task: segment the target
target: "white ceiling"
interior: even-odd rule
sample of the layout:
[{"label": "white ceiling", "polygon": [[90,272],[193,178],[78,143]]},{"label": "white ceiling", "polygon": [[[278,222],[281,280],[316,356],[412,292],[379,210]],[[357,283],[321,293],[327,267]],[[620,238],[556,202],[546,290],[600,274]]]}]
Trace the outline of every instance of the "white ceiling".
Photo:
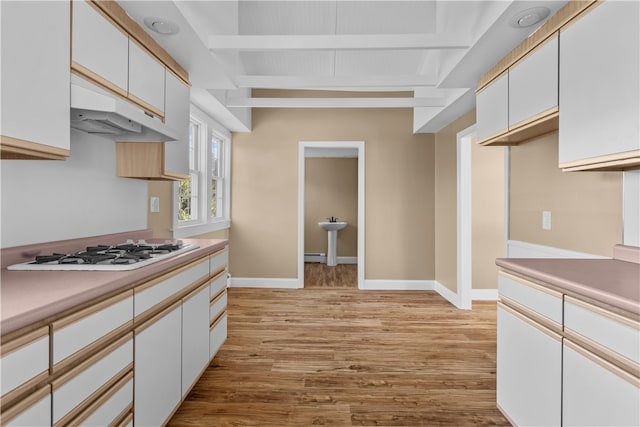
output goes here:
[{"label": "white ceiling", "polygon": [[[414,108],[414,132],[435,132],[474,107],[476,82],[490,68],[536,29],[540,24],[525,28],[515,28],[509,24],[512,17],[523,10],[539,6],[548,7],[551,17],[567,1],[483,1],[423,0],[400,1],[286,0],[150,1],[120,1],[121,6],[146,29],[143,18],[152,16],[173,21],[181,28],[179,34],[168,36],[147,31],[189,71],[192,84],[192,101],[232,131],[250,131],[250,109],[255,107],[322,108]],[[275,97],[252,97],[251,89],[286,89],[339,91],[320,97],[317,92],[295,94],[293,99],[284,92]],[[408,92],[410,98],[398,97],[397,92]],[[377,94],[358,97],[358,91]]]}]

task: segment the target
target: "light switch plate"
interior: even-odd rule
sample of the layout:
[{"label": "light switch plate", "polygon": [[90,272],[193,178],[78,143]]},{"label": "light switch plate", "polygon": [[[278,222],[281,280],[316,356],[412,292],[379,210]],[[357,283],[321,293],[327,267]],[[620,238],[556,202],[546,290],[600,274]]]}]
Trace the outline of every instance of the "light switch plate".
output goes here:
[{"label": "light switch plate", "polygon": [[160,210],[159,197],[150,197],[150,212],[154,213],[158,213]]},{"label": "light switch plate", "polygon": [[549,211],[543,211],[542,214],[542,226],[543,230],[551,230],[551,212]]}]

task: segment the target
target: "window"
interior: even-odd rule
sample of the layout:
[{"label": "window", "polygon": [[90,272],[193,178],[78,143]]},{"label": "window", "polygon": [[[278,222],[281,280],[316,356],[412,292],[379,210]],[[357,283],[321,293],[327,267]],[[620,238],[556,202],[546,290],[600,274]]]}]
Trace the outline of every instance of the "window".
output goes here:
[{"label": "window", "polygon": [[175,204],[174,237],[187,237],[229,227],[229,198],[230,134],[198,109],[193,107],[189,131],[189,179],[177,183],[175,187]]}]

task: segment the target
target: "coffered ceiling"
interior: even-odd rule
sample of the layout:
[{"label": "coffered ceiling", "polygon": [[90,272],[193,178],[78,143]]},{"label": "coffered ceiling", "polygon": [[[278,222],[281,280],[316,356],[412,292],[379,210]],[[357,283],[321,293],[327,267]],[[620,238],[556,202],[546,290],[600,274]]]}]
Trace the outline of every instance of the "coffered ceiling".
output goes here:
[{"label": "coffered ceiling", "polygon": [[[189,71],[192,84],[192,101],[233,131],[250,131],[250,108],[413,108],[415,132],[435,132],[474,107],[476,82],[485,72],[543,23],[522,27],[513,24],[525,11],[540,6],[547,8],[551,17],[567,1],[456,1],[452,0],[374,1],[362,0],[256,1],[119,1],[122,7]],[[173,21],[180,31],[173,35],[157,34],[144,25],[145,17],[149,21]],[[257,91],[252,89],[275,89],[279,91]]]}]

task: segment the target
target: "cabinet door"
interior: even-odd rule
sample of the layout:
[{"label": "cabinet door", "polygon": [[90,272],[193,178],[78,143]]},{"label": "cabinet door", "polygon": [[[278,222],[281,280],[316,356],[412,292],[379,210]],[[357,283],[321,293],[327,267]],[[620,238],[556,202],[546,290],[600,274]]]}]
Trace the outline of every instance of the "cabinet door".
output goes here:
[{"label": "cabinet door", "polygon": [[70,146],[70,103],[69,44],[70,7],[69,2],[59,1],[28,1],[24,2],[14,1],[8,2],[2,1],[0,5],[1,11],[1,102],[3,146],[6,142],[3,137],[8,137],[53,148],[52,153],[67,157]]},{"label": "cabinet door", "polygon": [[497,405],[515,425],[530,426],[559,426],[561,421],[561,408],[562,350],[561,337],[506,306],[498,303],[497,336]]},{"label": "cabinet door", "polygon": [[104,17],[95,9],[83,0],[73,0],[72,46],[72,67],[98,83],[124,96],[127,96],[128,72],[128,57],[129,45],[128,36]]},{"label": "cabinet door", "polygon": [[165,170],[174,173],[188,175],[189,171],[189,135],[190,113],[190,88],[170,72],[166,72],[165,83],[165,124],[176,131],[180,136],[178,140],[165,142]]},{"label": "cabinet door", "polygon": [[477,120],[477,135],[479,141],[498,135],[507,131],[509,123],[508,116],[508,73],[506,72],[477,94],[476,103],[477,107],[476,112]]},{"label": "cabinet door", "polygon": [[31,394],[24,400],[8,410],[3,412],[0,418],[3,426],[20,426],[24,427],[43,426],[49,426],[52,424],[51,403],[51,387],[48,385]]},{"label": "cabinet door", "polygon": [[638,76],[640,72],[640,26],[639,21],[640,3],[636,1],[605,1],[560,33],[560,74],[559,161],[561,168],[569,163],[602,156],[613,155],[640,149],[640,80]]},{"label": "cabinet door", "polygon": [[129,76],[128,87],[129,97],[145,106],[150,112],[160,116],[164,116],[165,96],[165,67],[154,58],[134,41],[130,39],[129,50]]},{"label": "cabinet door", "polygon": [[178,302],[144,324],[135,331],[134,403],[134,412],[135,424],[139,426],[160,426],[164,423],[181,401],[181,314],[182,310],[181,303]]},{"label": "cabinet door", "polygon": [[625,372],[568,340],[564,341],[563,357],[563,426],[640,426],[640,379]]},{"label": "cabinet door", "polygon": [[187,394],[202,372],[206,367],[209,360],[209,283],[206,283],[193,294],[189,297],[185,298],[183,302],[182,317],[182,392],[183,398]]},{"label": "cabinet door", "polygon": [[47,326],[12,341],[6,342],[2,342],[2,356],[0,360],[0,385],[1,393],[3,397],[20,386],[30,381],[36,382],[44,378],[48,375],[49,363],[49,331]]},{"label": "cabinet door", "polygon": [[556,36],[537,49],[516,65],[509,69],[509,129],[538,117],[542,114],[547,113],[558,106],[558,37]]}]

